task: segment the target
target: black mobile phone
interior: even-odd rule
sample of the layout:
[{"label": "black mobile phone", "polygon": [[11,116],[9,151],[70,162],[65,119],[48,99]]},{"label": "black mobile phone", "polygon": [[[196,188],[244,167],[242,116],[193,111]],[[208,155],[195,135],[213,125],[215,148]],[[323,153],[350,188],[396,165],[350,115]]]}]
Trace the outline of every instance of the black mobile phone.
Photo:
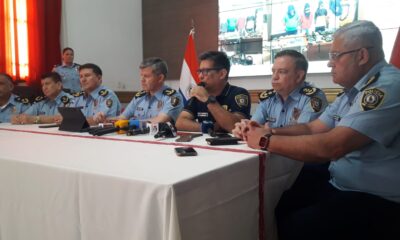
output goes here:
[{"label": "black mobile phone", "polygon": [[194,148],[190,147],[176,147],[175,150],[176,155],[179,156],[196,156],[197,154],[196,150]]},{"label": "black mobile phone", "polygon": [[50,124],[46,125],[40,125],[37,127],[42,128],[49,128],[58,127],[61,125],[57,124]]},{"label": "black mobile phone", "polygon": [[214,138],[206,138],[206,142],[210,145],[233,145],[238,144],[239,138],[231,137],[218,137]]}]

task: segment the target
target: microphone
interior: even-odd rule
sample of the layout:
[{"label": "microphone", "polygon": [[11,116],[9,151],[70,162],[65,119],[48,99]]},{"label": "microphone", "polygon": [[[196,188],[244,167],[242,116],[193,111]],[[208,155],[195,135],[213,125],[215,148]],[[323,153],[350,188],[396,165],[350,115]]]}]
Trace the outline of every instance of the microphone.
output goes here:
[{"label": "microphone", "polygon": [[129,129],[126,133],[127,136],[133,136],[141,134],[146,134],[150,132],[150,128],[148,127],[144,127],[146,128],[133,129]]},{"label": "microphone", "polygon": [[118,132],[118,134],[125,134],[127,130],[141,128],[142,126],[142,122],[138,120],[134,119],[132,120],[117,120],[112,127],[101,128],[94,131],[91,134],[95,136],[100,136],[111,133],[116,132]]},{"label": "microphone", "polygon": [[[187,101],[187,105],[192,105],[194,100],[195,102],[197,99],[197,98],[193,96],[194,97],[192,97]],[[199,86],[206,87],[206,83],[205,82],[201,82],[196,85]]]}]

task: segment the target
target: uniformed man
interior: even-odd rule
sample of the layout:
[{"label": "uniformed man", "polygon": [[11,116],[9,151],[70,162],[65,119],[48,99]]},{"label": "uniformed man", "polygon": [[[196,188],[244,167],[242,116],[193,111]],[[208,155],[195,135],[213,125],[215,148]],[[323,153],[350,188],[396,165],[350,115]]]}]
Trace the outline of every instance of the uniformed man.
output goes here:
[{"label": "uniformed man", "polygon": [[96,65],[92,63],[87,63],[80,66],[79,70],[80,74],[80,81],[83,91],[74,94],[75,97],[74,102],[74,107],[83,107],[82,111],[89,123],[89,124],[94,125],[99,123],[103,121],[104,117],[114,117],[120,115],[120,102],[116,94],[111,90],[102,85],[102,70]]},{"label": "uniformed man", "polygon": [[0,122],[10,122],[11,116],[15,114],[20,114],[27,110],[30,106],[29,99],[19,97],[11,93],[14,87],[14,84],[11,77],[5,73],[0,73]]},{"label": "uniformed man", "polygon": [[333,82],[344,87],[344,91],[324,112],[318,119],[306,124],[300,124],[282,128],[261,128],[250,123],[245,134],[248,146],[259,149],[263,149],[301,161],[330,162],[328,177],[319,179],[313,175],[305,173],[302,177],[298,178],[292,189],[283,195],[276,211],[278,223],[279,239],[400,239],[400,124],[400,70],[385,62],[382,46],[382,36],[380,31],[371,21],[357,21],[344,26],[336,31],[329,55],[328,66],[332,68]]},{"label": "uniformed man", "polygon": [[138,92],[131,101],[124,111],[119,117],[119,119],[130,119],[130,118],[149,121],[155,123],[173,121],[175,122],[178,115],[181,111],[183,107],[183,102],[180,94],[176,90],[172,89],[164,84],[165,79],[167,75],[168,69],[166,62],[159,58],[147,58],[140,65],[140,70],[141,84],[143,90]]},{"label": "uniformed man", "polygon": [[73,105],[73,101],[74,97],[67,93],[62,90],[63,89],[61,77],[57,72],[45,73],[41,78],[41,83],[42,89],[44,96],[40,96],[36,97],[35,101],[31,107],[24,112],[24,114],[14,115],[11,120],[11,124],[28,124],[51,123],[61,122],[61,117],[58,111],[58,107],[68,107]]},{"label": "uniformed man", "polygon": [[211,121],[214,125],[214,131],[223,131],[230,132],[234,128],[234,124],[242,119],[250,117],[250,97],[248,91],[242,88],[228,84],[228,79],[230,68],[230,61],[224,52],[211,51],[203,53],[200,57],[200,66],[198,70],[199,78],[205,86],[197,86],[193,87],[190,93],[192,100],[188,100],[188,104],[180,114],[176,125],[178,130],[193,131],[204,131],[204,125]]},{"label": "uniformed man", "polygon": [[[285,50],[276,54],[274,58],[274,63],[272,69],[272,85],[273,89],[262,92],[259,96],[260,102],[255,113],[251,119],[261,125],[267,123],[269,127],[276,128],[299,123],[307,123],[317,118],[324,110],[327,105],[327,100],[325,95],[322,90],[314,87],[305,81],[308,68],[308,62],[302,54],[294,50]],[[242,137],[240,133],[241,127],[247,124],[237,124],[233,132],[238,137]]]},{"label": "uniformed man", "polygon": [[56,65],[53,69],[53,71],[58,73],[61,77],[64,90],[65,91],[69,93],[73,93],[80,92],[81,90],[79,74],[79,64],[73,62],[74,60],[74,51],[71,47],[67,47],[63,49],[62,54],[62,64],[60,65]]}]

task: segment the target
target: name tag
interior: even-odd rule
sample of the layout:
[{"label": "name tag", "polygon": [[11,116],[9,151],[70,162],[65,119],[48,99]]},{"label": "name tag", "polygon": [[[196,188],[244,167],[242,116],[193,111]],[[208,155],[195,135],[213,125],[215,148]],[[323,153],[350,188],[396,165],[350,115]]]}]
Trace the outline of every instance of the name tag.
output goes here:
[{"label": "name tag", "polygon": [[198,112],[197,116],[200,117],[208,117],[208,112]]}]

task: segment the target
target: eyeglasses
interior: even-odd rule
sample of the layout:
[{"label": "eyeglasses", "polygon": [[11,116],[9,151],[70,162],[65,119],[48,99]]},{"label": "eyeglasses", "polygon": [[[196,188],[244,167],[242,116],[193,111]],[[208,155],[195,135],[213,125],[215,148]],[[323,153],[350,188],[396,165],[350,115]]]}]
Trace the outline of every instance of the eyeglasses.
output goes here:
[{"label": "eyeglasses", "polygon": [[202,69],[198,69],[197,72],[199,74],[207,75],[211,72],[209,71],[218,71],[222,69],[223,68],[206,68]]},{"label": "eyeglasses", "polygon": [[342,56],[346,54],[348,54],[352,53],[357,52],[364,48],[366,49],[370,49],[374,47],[362,47],[360,48],[344,52],[329,52],[328,54],[330,62],[331,61],[335,61],[337,60]]}]

